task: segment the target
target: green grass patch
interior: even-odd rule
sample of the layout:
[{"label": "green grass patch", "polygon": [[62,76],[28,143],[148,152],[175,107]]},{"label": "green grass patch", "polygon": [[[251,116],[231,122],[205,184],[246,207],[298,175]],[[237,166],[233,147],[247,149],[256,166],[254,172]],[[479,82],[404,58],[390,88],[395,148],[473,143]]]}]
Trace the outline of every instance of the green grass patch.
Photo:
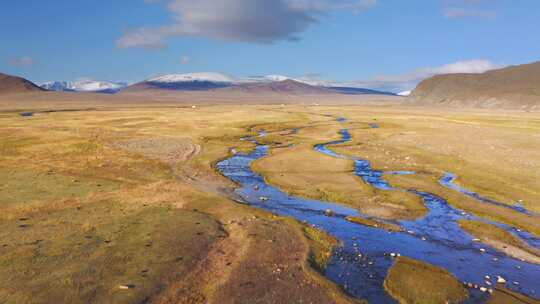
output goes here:
[{"label": "green grass patch", "polygon": [[505,288],[496,288],[493,294],[487,303],[490,304],[540,304],[540,301],[533,299],[512,291]]},{"label": "green grass patch", "polygon": [[460,227],[472,235],[484,242],[486,241],[493,240],[501,242],[505,244],[511,245],[519,248],[534,255],[540,255],[540,251],[534,249],[529,246],[524,242],[520,239],[511,233],[501,228],[491,224],[483,222],[478,221],[464,220],[460,220],[459,223]]},{"label": "green grass patch", "polygon": [[73,143],[73,148],[77,153],[84,154],[94,154],[100,149],[101,145],[91,141],[86,141],[88,142],[82,142],[74,144]]},{"label": "green grass patch", "polygon": [[[119,203],[108,201],[76,208],[68,209],[23,219],[0,222],[0,298],[7,303],[140,303],[160,290],[167,280],[175,280],[190,271],[198,260],[204,257],[211,243],[224,235],[215,221],[203,214],[164,207],[147,207],[131,208]],[[119,285],[134,285],[131,290],[120,290]]]},{"label": "green grass patch", "polygon": [[487,223],[478,221],[466,220],[460,220],[459,223],[460,227],[474,236],[479,236],[480,239],[487,238],[496,240],[512,245],[519,247],[524,244],[516,237],[507,231],[494,225]]},{"label": "green grass patch", "polygon": [[389,223],[382,222],[374,219],[357,217],[351,216],[347,216],[346,219],[350,222],[356,223],[362,225],[372,227],[386,229],[384,230],[398,232],[403,231],[403,228],[398,225]]},{"label": "green grass patch", "polygon": [[462,303],[468,296],[468,292],[454,276],[444,269],[425,263],[405,257],[399,257],[389,272],[384,284],[385,288],[390,294],[402,304],[430,304],[453,303]]},{"label": "green grass patch", "polygon": [[309,259],[312,266],[317,270],[323,273],[325,269],[331,258],[334,247],[338,245],[338,240],[332,237],[326,233],[322,231],[312,227],[304,227],[304,232],[309,241],[311,250]]},{"label": "green grass patch", "polygon": [[109,180],[93,178],[84,178],[59,174],[52,171],[42,172],[23,169],[4,168],[0,167],[0,208],[12,205],[29,203],[37,200],[44,201],[72,198],[81,198],[94,193],[110,191],[118,188],[120,183]]},{"label": "green grass patch", "polygon": [[6,137],[0,137],[0,157],[9,157],[18,156],[21,154],[21,150],[25,147],[33,144],[38,142],[37,138],[31,137],[13,137],[10,136]]}]

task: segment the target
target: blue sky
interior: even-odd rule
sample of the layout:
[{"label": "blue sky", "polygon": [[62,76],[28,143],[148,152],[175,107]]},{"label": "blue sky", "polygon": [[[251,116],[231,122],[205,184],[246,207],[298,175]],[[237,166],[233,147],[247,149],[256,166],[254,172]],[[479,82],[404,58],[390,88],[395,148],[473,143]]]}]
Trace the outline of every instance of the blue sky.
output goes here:
[{"label": "blue sky", "polygon": [[75,80],[81,78],[134,82],[159,74],[213,71],[242,77],[255,75],[280,74],[299,78],[332,80],[370,87],[398,90],[410,88],[420,79],[437,73],[452,72],[477,72],[510,64],[518,64],[540,60],[540,0],[282,0],[118,0],[112,1],[34,0],[3,1],[0,5],[0,71],[25,77],[38,83],[50,80]]}]

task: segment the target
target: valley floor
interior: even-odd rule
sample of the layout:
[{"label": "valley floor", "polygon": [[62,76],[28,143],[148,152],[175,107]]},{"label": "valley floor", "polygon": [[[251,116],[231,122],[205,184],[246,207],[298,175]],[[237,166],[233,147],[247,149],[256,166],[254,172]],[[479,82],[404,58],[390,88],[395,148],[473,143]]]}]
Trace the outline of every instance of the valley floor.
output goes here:
[{"label": "valley floor", "polygon": [[[393,105],[378,106],[252,105],[211,105],[195,107],[150,107],[140,106],[109,108],[79,106],[80,111],[38,112],[23,118],[20,110],[0,112],[0,298],[7,303],[352,303],[358,302],[321,274],[337,241],[330,236],[300,222],[245,205],[234,192],[236,185],[216,171],[216,163],[232,155],[231,151],[246,152],[254,148],[254,144],[240,139],[263,129],[270,134],[262,140],[273,148],[271,155],[254,163],[253,168],[271,184],[296,196],[334,202],[355,208],[370,216],[391,220],[420,218],[428,212],[421,200],[409,193],[386,192],[375,190],[351,174],[354,164],[351,160],[331,158],[313,151],[314,145],[339,139],[339,130],[344,127],[350,130],[353,141],[333,148],[338,153],[369,159],[375,168],[386,171],[413,171],[422,173],[414,176],[396,175],[389,178],[392,185],[429,191],[447,199],[452,205],[475,215],[517,227],[540,237],[540,222],[537,217],[524,214],[505,207],[478,203],[471,198],[442,186],[438,181],[448,171],[458,175],[457,184],[507,205],[519,204],[534,213],[540,212],[540,113],[504,111],[431,109]],[[537,259],[540,255],[535,249],[492,227],[473,223],[463,223],[469,232],[488,244],[510,245]],[[452,281],[451,275],[410,260],[403,260],[403,265],[393,270],[388,282],[396,299],[408,304],[411,293],[400,295],[399,269],[415,272],[414,267]],[[535,301],[500,289],[493,294],[492,303],[531,303]],[[463,299],[466,293],[459,282],[451,293],[451,299]],[[337,123],[333,117],[347,117],[346,124]]]}]

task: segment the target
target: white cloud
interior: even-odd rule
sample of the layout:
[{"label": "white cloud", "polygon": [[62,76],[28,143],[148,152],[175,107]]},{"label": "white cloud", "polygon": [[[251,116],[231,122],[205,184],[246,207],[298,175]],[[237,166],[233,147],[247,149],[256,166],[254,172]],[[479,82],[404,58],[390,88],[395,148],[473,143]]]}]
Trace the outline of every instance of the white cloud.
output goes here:
[{"label": "white cloud", "polygon": [[187,56],[182,56],[180,61],[182,65],[183,63],[184,65],[189,63],[191,62],[191,58]]},{"label": "white cloud", "polygon": [[476,60],[460,61],[452,63],[437,67],[419,69],[418,74],[424,77],[428,77],[439,74],[467,73],[482,73],[494,69],[503,67],[505,65],[496,64],[488,60],[479,59],[481,60]]},{"label": "white cloud", "polygon": [[356,81],[345,84],[351,86],[360,87],[398,92],[410,90],[412,89],[421,81],[432,76],[442,74],[469,73],[482,73],[490,70],[504,67],[504,65],[494,63],[488,60],[470,60],[466,61],[461,61],[435,67],[428,67],[416,69],[407,73],[399,75],[380,75],[367,80]]},{"label": "white cloud", "polygon": [[176,23],[157,27],[142,27],[127,33],[117,41],[117,46],[121,48],[139,47],[151,49],[164,47],[168,39],[174,37],[193,36],[232,41],[260,43],[271,43],[282,40],[294,41],[299,39],[299,35],[319,20],[322,15],[328,12],[338,10],[363,10],[375,5],[378,0],[236,0],[223,0],[219,1],[211,0],[169,0],[167,6],[168,10],[173,13]]},{"label": "white cloud", "polygon": [[442,2],[444,3],[443,14],[446,18],[450,19],[465,18],[477,18],[492,19],[497,17],[497,12],[493,8],[494,0],[446,0]]},{"label": "white cloud", "polygon": [[21,56],[23,57],[14,58],[10,59],[9,62],[11,65],[23,67],[27,67],[31,66],[35,64],[35,60],[31,57],[27,56]]},{"label": "white cloud", "polygon": [[376,5],[378,0],[349,1],[339,1],[317,0],[287,0],[291,8],[304,11],[325,11],[346,9],[347,10],[362,10],[367,9]]},{"label": "white cloud", "polygon": [[462,8],[447,8],[444,12],[444,16],[447,18],[451,19],[460,18],[472,17],[487,18],[496,18],[497,14],[495,11],[487,10],[478,10]]}]

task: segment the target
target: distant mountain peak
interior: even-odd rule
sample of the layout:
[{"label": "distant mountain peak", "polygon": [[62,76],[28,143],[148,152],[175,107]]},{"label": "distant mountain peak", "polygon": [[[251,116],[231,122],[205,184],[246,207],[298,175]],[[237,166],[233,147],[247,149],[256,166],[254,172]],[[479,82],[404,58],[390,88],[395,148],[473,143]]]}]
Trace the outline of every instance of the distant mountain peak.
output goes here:
[{"label": "distant mountain peak", "polygon": [[44,89],[51,91],[83,92],[106,93],[115,93],[127,87],[127,83],[117,82],[104,81],[88,80],[82,80],[78,81],[71,82],[61,81],[53,81],[42,83],[41,86]]},{"label": "distant mountain peak", "polygon": [[227,83],[234,83],[235,79],[232,77],[224,74],[213,72],[202,72],[198,73],[176,74],[169,74],[151,78],[146,80],[145,82],[154,83],[164,83],[187,82],[204,82]]},{"label": "distant mountain peak", "polygon": [[357,95],[375,94],[390,95],[395,94],[360,88],[333,86],[329,82],[319,81],[319,82],[303,80],[281,75],[274,74],[261,76],[254,76],[243,78],[236,78],[225,74],[213,72],[203,72],[203,73],[169,74],[154,77],[135,84],[128,87],[124,92],[129,93],[133,93],[145,91],[157,91],[161,90],[174,91],[218,91],[250,93],[295,94],[334,94]]},{"label": "distant mountain peak", "polygon": [[411,95],[412,91],[410,90],[406,91],[403,91],[396,94],[399,96],[403,96],[405,97]]}]

